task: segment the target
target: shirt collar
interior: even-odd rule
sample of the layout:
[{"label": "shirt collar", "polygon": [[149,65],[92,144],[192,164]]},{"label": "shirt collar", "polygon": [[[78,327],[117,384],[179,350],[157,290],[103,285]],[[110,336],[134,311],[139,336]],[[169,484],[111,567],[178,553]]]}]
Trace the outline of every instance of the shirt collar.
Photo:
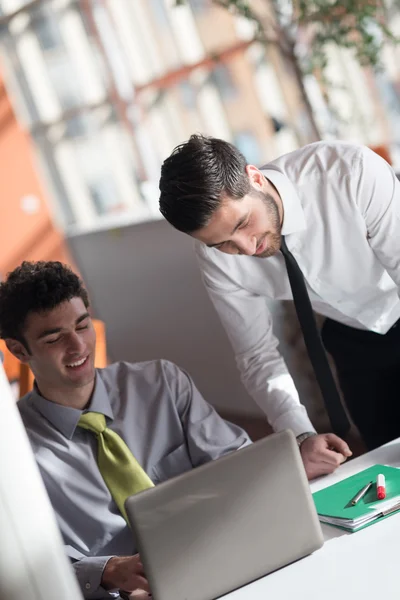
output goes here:
[{"label": "shirt collar", "polygon": [[[72,439],[74,433],[81,415],[84,411],[74,408],[60,405],[45,399],[40,394],[38,389],[35,384],[31,397],[32,404],[46,419],[68,439]],[[103,414],[112,420],[114,417],[107,391],[103,381],[96,370],[95,387],[87,410]]]},{"label": "shirt collar", "polygon": [[297,194],[295,188],[288,177],[270,165],[268,167],[261,170],[262,174],[275,186],[281,198],[283,204],[284,214],[281,234],[285,235],[301,231],[306,228],[306,222],[300,199]]}]

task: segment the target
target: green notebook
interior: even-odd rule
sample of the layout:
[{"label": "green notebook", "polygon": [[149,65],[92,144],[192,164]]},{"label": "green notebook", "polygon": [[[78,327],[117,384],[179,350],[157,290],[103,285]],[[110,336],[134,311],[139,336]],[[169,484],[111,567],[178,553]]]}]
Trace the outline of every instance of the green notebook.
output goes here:
[{"label": "green notebook", "polygon": [[[400,510],[400,469],[382,465],[375,465],[313,494],[314,501],[320,521],[353,532],[368,526],[381,519]],[[386,499],[378,500],[376,494],[376,478],[378,474],[384,474],[386,482]],[[364,497],[354,506],[350,503],[354,497],[371,480],[373,484]]]}]

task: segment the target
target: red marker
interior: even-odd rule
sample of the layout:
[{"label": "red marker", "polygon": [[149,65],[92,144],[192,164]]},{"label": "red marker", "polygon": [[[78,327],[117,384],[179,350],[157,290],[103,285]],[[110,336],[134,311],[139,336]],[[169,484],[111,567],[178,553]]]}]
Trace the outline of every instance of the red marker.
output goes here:
[{"label": "red marker", "polygon": [[379,500],[383,500],[386,496],[385,477],[383,474],[378,474],[376,483],[377,497]]}]

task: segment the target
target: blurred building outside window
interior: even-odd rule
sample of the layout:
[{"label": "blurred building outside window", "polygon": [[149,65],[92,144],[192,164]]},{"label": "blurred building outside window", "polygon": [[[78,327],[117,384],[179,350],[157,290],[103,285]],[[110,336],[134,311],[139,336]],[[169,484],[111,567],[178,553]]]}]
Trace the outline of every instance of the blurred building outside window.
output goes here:
[{"label": "blurred building outside window", "polygon": [[54,16],[46,5],[35,7],[31,14],[31,27],[36,36],[43,51],[53,50],[62,46],[62,40],[58,24]]},{"label": "blurred building outside window", "polygon": [[235,144],[245,157],[248,162],[256,166],[261,166],[264,159],[261,154],[261,150],[257,139],[253,133],[244,131],[243,132],[239,132],[234,135],[233,143]]},{"label": "blurred building outside window", "polygon": [[187,80],[183,80],[178,85],[179,91],[183,105],[190,110],[195,110],[197,103],[197,91],[191,82]]},{"label": "blurred building outside window", "polygon": [[211,4],[211,0],[189,0],[189,3],[194,13],[200,14],[204,12],[208,9],[209,9]]},{"label": "blurred building outside window", "polygon": [[238,97],[239,93],[233,77],[232,73],[230,69],[227,65],[220,63],[215,66],[212,71],[210,77],[211,82],[214,84],[220,93],[223,100],[227,100],[227,101],[236,99]]},{"label": "blurred building outside window", "polygon": [[[108,215],[114,219],[119,215],[122,221],[157,217],[158,180],[161,163],[174,147],[195,132],[207,133],[236,143],[251,163],[261,164],[300,145],[295,128],[306,134],[307,121],[290,84],[286,67],[271,50],[256,44],[241,48],[239,44],[252,39],[252,29],[245,20],[232,17],[225,11],[218,13],[210,0],[192,0],[176,9],[174,0],[39,0],[35,3],[18,0],[0,0],[0,14],[4,14],[0,40],[6,77],[15,98],[15,109],[38,149],[38,158],[53,201],[55,218],[67,233],[72,227],[88,229],[103,225]],[[399,68],[400,50],[388,50],[385,57],[385,72],[369,79],[353,58],[332,47],[329,76],[333,84],[329,106],[318,81],[312,74],[304,79],[317,120],[326,138],[340,137],[369,144],[388,143],[400,148],[400,134],[398,117],[400,78]],[[7,15],[26,5],[25,9],[6,22]],[[385,119],[394,125],[385,133]],[[226,51],[228,55],[221,61],[217,55]],[[336,110],[342,120],[335,119]]]}]

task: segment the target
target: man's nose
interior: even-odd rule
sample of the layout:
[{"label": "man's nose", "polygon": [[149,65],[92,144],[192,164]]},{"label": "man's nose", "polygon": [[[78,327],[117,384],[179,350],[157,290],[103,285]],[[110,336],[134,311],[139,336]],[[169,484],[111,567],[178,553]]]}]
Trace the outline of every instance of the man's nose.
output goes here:
[{"label": "man's nose", "polygon": [[253,255],[257,248],[257,241],[255,236],[251,236],[247,235],[247,236],[242,235],[237,239],[236,243],[238,247],[241,254],[248,255]]},{"label": "man's nose", "polygon": [[68,352],[72,354],[80,354],[84,348],[85,345],[84,342],[78,334],[74,333],[69,337],[68,350]]}]

